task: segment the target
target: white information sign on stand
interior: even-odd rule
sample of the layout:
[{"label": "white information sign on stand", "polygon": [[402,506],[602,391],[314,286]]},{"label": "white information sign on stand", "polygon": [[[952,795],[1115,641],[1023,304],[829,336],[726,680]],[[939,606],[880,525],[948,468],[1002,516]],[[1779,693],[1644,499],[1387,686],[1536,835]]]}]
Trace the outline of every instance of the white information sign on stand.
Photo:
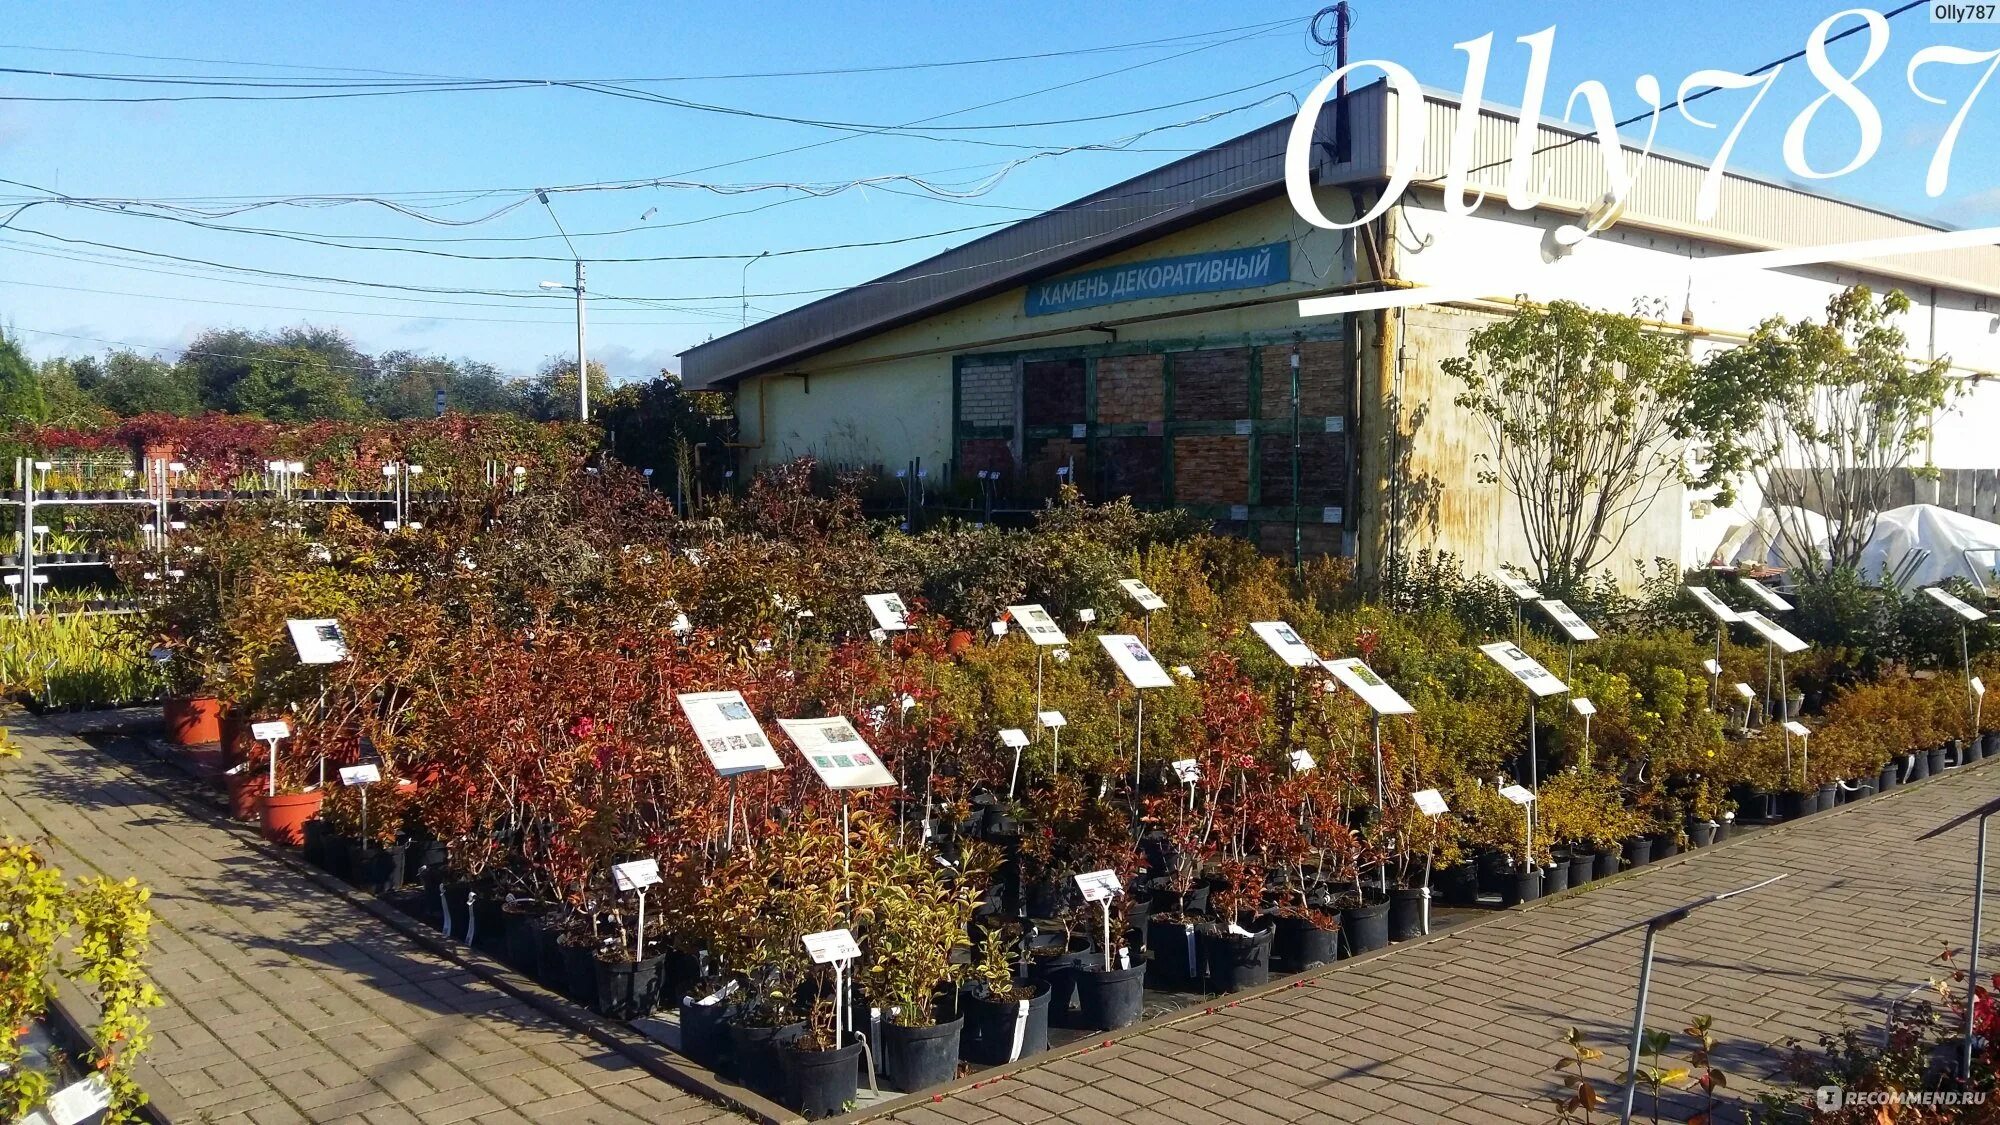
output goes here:
[{"label": "white information sign on stand", "polygon": [[42,1115],[52,1125],[76,1125],[108,1108],[111,1102],[111,1089],[101,1074],[94,1073],[88,1077],[72,1084],[49,1096],[45,1104],[45,1111],[38,1111],[23,1119],[24,1124]]},{"label": "white information sign on stand", "polygon": [[679,694],[677,700],[718,775],[728,777],[748,772],[783,769],[782,761],[755,719],[742,695],[735,691]]},{"label": "white information sign on stand", "polygon": [[372,762],[341,768],[337,773],[343,786],[350,787],[378,783],[381,779],[379,767]]},{"label": "white information sign on stand", "polygon": [[1053,729],[1065,726],[1067,721],[1065,717],[1060,711],[1049,710],[1037,712],[1037,719],[1043,727]]},{"label": "white information sign on stand", "polygon": [[1506,799],[1518,805],[1525,806],[1536,800],[1536,794],[1524,787],[1517,784],[1511,784],[1500,788],[1500,794]]},{"label": "white information sign on stand", "polygon": [[1008,617],[1020,626],[1035,644],[1043,646],[1058,646],[1068,644],[1068,639],[1055,619],[1040,604],[1026,604],[1007,607]]},{"label": "white information sign on stand", "polygon": [[1784,729],[1791,734],[1802,738],[1810,736],[1811,731],[1804,724],[1796,720],[1786,720],[1783,725]]},{"label": "white information sign on stand", "polygon": [[1296,772],[1308,772],[1315,768],[1316,762],[1310,752],[1302,748],[1291,751],[1288,755],[1289,763]]},{"label": "white information sign on stand", "polygon": [[833,716],[824,718],[778,719],[778,724],[798,748],[816,774],[833,791],[897,785],[897,781],[845,717]]},{"label": "white information sign on stand", "polygon": [[1793,605],[1764,583],[1747,577],[1741,577],[1738,582],[1770,610],[1780,612],[1792,610]]},{"label": "white information sign on stand", "polygon": [[1283,662],[1294,668],[1304,668],[1319,664],[1319,658],[1288,623],[1281,621],[1252,622],[1251,628]]},{"label": "white information sign on stand", "polygon": [[1540,591],[1530,583],[1504,571],[1495,571],[1491,577],[1520,602],[1536,601],[1542,597]]},{"label": "white information sign on stand", "polygon": [[1600,635],[1561,599],[1543,599],[1538,602],[1539,607],[1563,630],[1570,640],[1577,642],[1586,642],[1598,640]]},{"label": "white information sign on stand", "polygon": [[330,619],[292,619],[287,621],[287,628],[302,664],[315,665],[339,663],[347,658],[348,651],[346,640],[337,621]]},{"label": "white information sign on stand", "polygon": [[813,961],[818,964],[829,964],[848,961],[859,957],[860,951],[849,929],[843,928],[804,935],[803,943]]},{"label": "white information sign on stand", "polygon": [[1703,665],[1704,670],[1711,676],[1719,676],[1722,672],[1722,666],[1717,660],[1710,658],[1704,660]]},{"label": "white information sign on stand", "polygon": [[1697,585],[1689,585],[1684,588],[1696,601],[1721,624],[1733,624],[1740,621],[1740,614],[1731,608],[1710,588]]},{"label": "white information sign on stand", "polygon": [[881,630],[891,632],[908,630],[907,608],[898,594],[888,592],[864,595],[863,599]]},{"label": "white information sign on stand", "polygon": [[1982,698],[1986,693],[1986,689],[1983,683],[1983,679],[1975,676],[1969,681],[1969,685],[1975,696]]},{"label": "white information sign on stand", "polygon": [[1341,658],[1321,662],[1324,668],[1345,686],[1359,697],[1378,715],[1385,716],[1412,714],[1416,710],[1360,658]]},{"label": "white information sign on stand", "polygon": [[1149,588],[1143,581],[1134,578],[1120,580],[1119,584],[1128,596],[1144,611],[1153,612],[1166,608],[1166,603],[1160,596]]},{"label": "white information sign on stand", "polygon": [[637,891],[660,883],[662,879],[657,859],[647,858],[612,865],[612,873],[616,889],[623,892]]},{"label": "white information sign on stand", "polygon": [[1538,698],[1566,693],[1569,689],[1566,685],[1516,645],[1510,642],[1495,642],[1480,646],[1480,651],[1520,681]]},{"label": "white information sign on stand", "polygon": [[1200,780],[1200,767],[1198,761],[1194,759],[1184,759],[1172,762],[1171,766],[1180,782],[1184,784],[1194,784]]},{"label": "white information sign on stand", "polygon": [[1026,733],[1018,728],[1004,728],[997,733],[1005,746],[1015,749],[1022,749],[1029,745],[1030,740]]},{"label": "white information sign on stand", "polygon": [[1967,622],[1976,622],[1985,619],[1988,615],[1979,609],[1967,603],[1940,587],[1926,587],[1922,592]]},{"label": "white information sign on stand", "polygon": [[288,724],[284,719],[256,722],[251,725],[251,734],[253,739],[266,742],[288,738],[292,734]]},{"label": "white information sign on stand", "polygon": [[1734,685],[1736,693],[1746,700],[1754,700],[1756,697],[1756,691],[1751,685],[1746,682],[1739,682]]},{"label": "white information sign on stand", "polygon": [[1776,647],[1781,652],[1788,655],[1803,651],[1808,647],[1807,643],[1761,613],[1754,611],[1746,611],[1740,615],[1742,623],[1746,625]]},{"label": "white information sign on stand", "polygon": [[1448,806],[1445,799],[1437,789],[1427,789],[1415,792],[1412,796],[1420,812],[1428,816],[1437,816],[1448,812]]},{"label": "white information sign on stand", "polygon": [[1155,659],[1142,641],[1137,636],[1121,634],[1100,634],[1098,640],[1128,681],[1138,689],[1172,687],[1172,678]]},{"label": "white information sign on stand", "polygon": [[1571,705],[1574,711],[1581,716],[1591,716],[1597,713],[1597,709],[1592,701],[1585,697],[1578,696],[1572,698]]},{"label": "white information sign on stand", "polygon": [[1110,868],[1096,871],[1081,873],[1074,876],[1075,883],[1086,902],[1103,902],[1122,892],[1122,885],[1115,871]]}]

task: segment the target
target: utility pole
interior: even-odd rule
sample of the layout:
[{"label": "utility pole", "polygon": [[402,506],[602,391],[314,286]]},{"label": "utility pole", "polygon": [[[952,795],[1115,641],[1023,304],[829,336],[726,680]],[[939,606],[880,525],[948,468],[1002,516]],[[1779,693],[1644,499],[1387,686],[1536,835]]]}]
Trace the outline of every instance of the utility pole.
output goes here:
[{"label": "utility pole", "polygon": [[541,282],[539,287],[545,290],[569,289],[574,292],[576,303],[576,345],[579,386],[578,396],[580,420],[588,422],[589,418],[588,372],[587,361],[585,307],[586,288],[585,265],[555,213],[546,192],[537,190],[537,197],[547,210],[574,257],[575,277],[573,286],[547,281]]}]

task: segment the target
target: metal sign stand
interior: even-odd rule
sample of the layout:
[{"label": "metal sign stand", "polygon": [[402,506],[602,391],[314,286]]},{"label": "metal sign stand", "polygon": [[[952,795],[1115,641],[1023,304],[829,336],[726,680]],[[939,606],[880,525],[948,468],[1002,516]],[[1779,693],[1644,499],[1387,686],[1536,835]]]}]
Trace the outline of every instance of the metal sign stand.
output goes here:
[{"label": "metal sign stand", "polygon": [[1961,1056],[1962,1076],[1969,1077],[1976,1042],[1974,1032],[1977,992],[1980,983],[1979,968],[1980,944],[1983,932],[1983,907],[1985,891],[1988,848],[1988,821],[2000,808],[2000,799],[1996,799],[1957,817],[1918,837],[1920,843],[1942,835],[1969,821],[1977,821],[1972,928],[1968,951],[1969,958],[1965,974],[1964,1035]]}]

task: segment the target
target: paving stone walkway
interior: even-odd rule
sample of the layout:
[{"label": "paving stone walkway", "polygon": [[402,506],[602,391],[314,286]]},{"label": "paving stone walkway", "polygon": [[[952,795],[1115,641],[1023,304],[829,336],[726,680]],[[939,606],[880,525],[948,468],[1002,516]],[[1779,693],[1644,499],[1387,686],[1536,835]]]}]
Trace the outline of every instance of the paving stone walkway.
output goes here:
[{"label": "paving stone walkway", "polygon": [[[1698,1014],[1712,1015],[1738,1106],[1747,1105],[1791,1037],[1808,1043],[1847,1020],[1880,1028],[1890,1004],[1941,972],[1934,959],[1944,947],[1962,948],[1970,931],[1974,828],[1919,845],[1917,835],[2000,794],[2000,766],[1989,763],[1664,863],[1618,880],[1325,971],[1306,983],[1142,1029],[1104,1046],[1027,1066],[1010,1076],[890,1114],[907,1125],[1062,1122],[1400,1122],[1412,1125],[1550,1122],[1563,1033],[1574,1025],[1607,1054],[1599,1088],[1609,1092],[1621,1081],[1642,936],[1632,932],[1565,957],[1565,948],[1706,894],[1785,874],[1783,882],[1703,909],[1661,934],[1647,1026],[1676,1032]],[[1740,1107],[1718,1116],[1718,1121],[1745,1121]]]},{"label": "paving stone walkway", "polygon": [[32,719],[10,721],[25,752],[22,760],[0,766],[0,834],[47,839],[65,871],[136,877],[152,887],[157,918],[151,966],[167,1002],[152,1015],[156,1038],[148,1057],[186,1113],[176,1125],[313,1122],[448,1125],[454,1122],[684,1123],[745,1120],[667,1084],[593,1038],[572,1030],[450,960],[427,951],[380,920],[264,856],[240,836],[188,815],[103,752]]}]

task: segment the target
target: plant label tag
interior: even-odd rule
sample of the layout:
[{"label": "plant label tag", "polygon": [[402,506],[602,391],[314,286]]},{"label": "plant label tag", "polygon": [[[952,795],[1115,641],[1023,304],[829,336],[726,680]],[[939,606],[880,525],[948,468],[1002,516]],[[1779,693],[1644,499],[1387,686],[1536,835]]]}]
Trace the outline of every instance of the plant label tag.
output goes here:
[{"label": "plant label tag", "polygon": [[896,779],[845,717],[834,716],[824,718],[778,719],[779,725],[798,748],[816,774],[832,790],[862,789],[897,785]]},{"label": "plant label tag", "polygon": [[347,642],[337,621],[330,619],[293,619],[287,621],[287,628],[302,664],[315,665],[339,663],[347,658],[348,652]]},{"label": "plant label tag", "polygon": [[1247,505],[1236,504],[1230,506],[1230,520],[1237,522],[1247,521],[1249,517],[1249,509]]},{"label": "plant label tag", "polygon": [[670,630],[678,637],[684,637],[692,633],[694,627],[685,612],[677,613],[670,625]]},{"label": "plant label tag", "polygon": [[1097,619],[1097,614],[1095,610],[1091,608],[1082,608],[1077,611],[1077,616],[1080,622],[1087,624],[1094,623]]},{"label": "plant label tag", "polygon": [[87,1078],[77,1082],[50,1096],[45,1105],[45,1112],[52,1125],[75,1125],[108,1108],[111,1101],[111,1089],[101,1074],[93,1074]]},{"label": "plant label tag", "polygon": [[1525,806],[1536,800],[1536,795],[1528,789],[1517,784],[1511,784],[1501,788],[1500,793],[1504,798],[1518,805]]},{"label": "plant label tag", "polygon": [[1097,639],[1123,675],[1137,689],[1172,687],[1172,677],[1156,660],[1141,640],[1137,636],[1122,634],[1100,634]]},{"label": "plant label tag", "polygon": [[1193,784],[1200,780],[1200,765],[1195,759],[1183,759],[1170,763],[1180,783]]},{"label": "plant label tag", "polygon": [[1083,439],[1087,437],[1087,424],[1082,423],[1072,424],[1071,431],[1071,435],[1072,439]]},{"label": "plant label tag", "polygon": [[1776,646],[1780,652],[1789,655],[1802,651],[1808,647],[1807,643],[1758,611],[1746,611],[1740,615],[1741,622],[1763,637],[1771,644]]},{"label": "plant label tag", "polygon": [[1557,624],[1572,641],[1585,642],[1599,640],[1599,636],[1590,626],[1563,601],[1559,599],[1543,599],[1538,602],[1539,607]]},{"label": "plant label tag", "polygon": [[381,779],[379,767],[373,763],[366,763],[359,765],[341,768],[339,772],[339,779],[343,785],[348,787],[378,783]]},{"label": "plant label tag", "polygon": [[1230,922],[1228,929],[1229,933],[1236,936],[1247,937],[1254,937],[1251,931],[1246,929],[1236,922]]},{"label": "plant label tag", "polygon": [[1771,588],[1760,581],[1743,576],[1738,582],[1770,610],[1782,612],[1792,610],[1793,605]]},{"label": "plant label tag", "polygon": [[1308,750],[1302,748],[1291,751],[1288,755],[1289,763],[1296,772],[1308,772],[1315,768],[1316,762]]},{"label": "plant label tag", "polygon": [[1119,580],[1119,585],[1134,602],[1144,611],[1152,612],[1167,608],[1164,600],[1141,580],[1134,578]]},{"label": "plant label tag", "polygon": [[1034,643],[1043,646],[1058,646],[1068,644],[1067,638],[1054,618],[1039,604],[1025,604],[1007,607],[1007,617],[1020,625]]},{"label": "plant label tag", "polygon": [[858,957],[860,952],[857,943],[848,929],[843,928],[805,935],[802,940],[805,947],[814,962],[820,965],[847,961]]},{"label": "plant label tag", "polygon": [[1718,676],[1722,673],[1722,667],[1720,663],[1712,658],[1703,660],[1703,668],[1711,677]]},{"label": "plant label tag", "polygon": [[1338,506],[1325,506],[1322,510],[1321,519],[1323,524],[1333,525],[1343,523],[1344,513],[1343,508]]},{"label": "plant label tag", "polygon": [[251,725],[251,732],[253,739],[265,742],[284,739],[290,737],[291,733],[288,723],[283,719],[270,721],[256,722]]},{"label": "plant label tag", "polygon": [[1756,691],[1750,684],[1743,682],[1739,682],[1734,685],[1736,693],[1746,700],[1754,700],[1756,697]]},{"label": "plant label tag", "polygon": [[1512,642],[1496,642],[1480,646],[1480,651],[1514,676],[1539,698],[1566,693],[1569,688],[1533,658]]},{"label": "plant label tag", "polygon": [[679,694],[677,701],[718,775],[726,777],[748,772],[783,769],[783,764],[774,747],[763,733],[742,695],[735,691]]},{"label": "plant label tag", "polygon": [[1981,698],[1986,694],[1986,689],[1982,679],[1976,676],[1969,681],[1969,687],[1975,696]]},{"label": "plant label tag", "polygon": [[1029,739],[1026,733],[1018,728],[1003,728],[998,733],[1000,739],[1005,746],[1015,749],[1021,749],[1029,745]]},{"label": "plant label tag", "polygon": [[1733,624],[1740,621],[1740,615],[1732,609],[1712,590],[1706,586],[1690,585],[1684,588],[1703,608],[1721,624]]},{"label": "plant label tag", "polygon": [[1427,789],[1414,792],[1413,798],[1420,812],[1428,816],[1437,816],[1448,812],[1447,801],[1437,789]]},{"label": "plant label tag", "polygon": [[1174,674],[1184,679],[1191,680],[1196,678],[1194,671],[1189,665],[1175,665],[1172,670]]},{"label": "plant label tag", "polygon": [[1304,668],[1319,664],[1319,658],[1288,623],[1281,621],[1252,622],[1251,628],[1282,661],[1292,668]]},{"label": "plant label tag", "polygon": [[1808,738],[1811,732],[1804,724],[1796,720],[1787,720],[1783,725],[1783,729],[1792,735],[1804,738]]},{"label": "plant label tag", "polygon": [[1597,709],[1592,701],[1587,698],[1578,696],[1572,699],[1571,706],[1576,713],[1583,716],[1591,716],[1597,713]]},{"label": "plant label tag", "polygon": [[1923,592],[1941,605],[1950,610],[1967,622],[1976,622],[1987,618],[1986,613],[1960,599],[1940,587],[1926,587]]},{"label": "plant label tag", "polygon": [[1059,711],[1050,710],[1037,712],[1037,719],[1043,727],[1053,729],[1065,726],[1067,722],[1066,717]]},{"label": "plant label tag", "polygon": [[734,994],[740,987],[740,982],[732,980],[715,992],[698,1000],[699,1006],[713,1006]]},{"label": "plant label tag", "polygon": [[869,632],[870,639],[879,644],[886,643],[888,635],[887,632],[880,628],[873,628]]},{"label": "plant label tag", "polygon": [[1122,885],[1115,871],[1111,869],[1101,870],[1077,874],[1074,879],[1085,901],[1094,903],[1108,900],[1122,891]]},{"label": "plant label tag", "polygon": [[1237,436],[1248,436],[1252,434],[1253,430],[1253,424],[1252,420],[1246,419],[1237,419],[1234,425],[1234,431]]},{"label": "plant label tag", "polygon": [[1415,709],[1364,662],[1358,658],[1344,658],[1323,662],[1323,667],[1341,683],[1362,699],[1376,714],[1384,716],[1412,714]]},{"label": "plant label tag", "polygon": [[1541,597],[1540,591],[1525,580],[1503,571],[1494,571],[1491,577],[1509,593],[1520,602],[1535,601]]},{"label": "plant label tag", "polygon": [[704,565],[705,560],[702,552],[696,548],[684,548],[682,552],[684,556],[689,562],[698,567]]},{"label": "plant label tag", "polygon": [[1000,637],[1005,635],[1008,631],[1009,626],[1006,620],[995,620],[989,624],[990,630],[995,637]]},{"label": "plant label tag", "polygon": [[864,595],[863,600],[881,630],[888,632],[904,631],[908,628],[907,617],[907,607],[898,594],[891,592]]},{"label": "plant label tag", "polygon": [[662,882],[657,859],[648,858],[613,865],[612,872],[615,887],[621,891],[636,891]]}]

